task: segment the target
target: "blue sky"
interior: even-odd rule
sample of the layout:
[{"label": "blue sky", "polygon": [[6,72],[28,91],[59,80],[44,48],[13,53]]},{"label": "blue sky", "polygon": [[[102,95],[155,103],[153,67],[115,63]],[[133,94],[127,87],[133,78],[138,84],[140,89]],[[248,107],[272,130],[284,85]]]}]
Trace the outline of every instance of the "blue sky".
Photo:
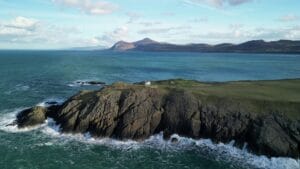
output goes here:
[{"label": "blue sky", "polygon": [[214,44],[226,42],[237,43],[254,39],[263,39],[268,41],[282,39],[289,39],[296,40],[300,39],[300,0],[0,0],[0,49],[51,49],[77,47],[92,46],[110,46],[114,43],[120,40],[133,41],[148,37],[158,41],[182,44],[189,43],[207,43]]}]

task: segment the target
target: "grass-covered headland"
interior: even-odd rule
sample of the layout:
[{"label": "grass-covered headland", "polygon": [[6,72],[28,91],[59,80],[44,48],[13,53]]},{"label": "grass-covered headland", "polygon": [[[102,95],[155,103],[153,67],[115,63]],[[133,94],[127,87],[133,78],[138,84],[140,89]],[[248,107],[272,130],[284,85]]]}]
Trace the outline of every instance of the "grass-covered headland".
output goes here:
[{"label": "grass-covered headland", "polygon": [[136,83],[137,84],[117,83],[106,86],[99,90],[93,91],[83,91],[70,98],[62,105],[54,105],[48,108],[33,108],[22,111],[18,116],[16,122],[20,128],[43,123],[47,117],[53,118],[60,126],[62,132],[73,133],[84,133],[88,132],[95,137],[110,137],[123,140],[129,139],[142,140],[147,138],[156,133],[163,132],[166,139],[175,133],[180,135],[197,139],[202,138],[210,138],[216,142],[228,142],[235,139],[237,147],[247,143],[249,149],[253,152],[270,156],[285,156],[298,158],[300,154],[300,80],[246,81],[219,83],[207,83],[190,80],[170,80]]}]

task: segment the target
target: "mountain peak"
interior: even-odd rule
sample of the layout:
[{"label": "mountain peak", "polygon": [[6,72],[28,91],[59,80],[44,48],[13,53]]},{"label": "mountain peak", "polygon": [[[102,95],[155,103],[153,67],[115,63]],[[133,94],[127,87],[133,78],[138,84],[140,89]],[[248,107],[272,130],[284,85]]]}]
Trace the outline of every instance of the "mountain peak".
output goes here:
[{"label": "mountain peak", "polygon": [[141,40],[142,41],[153,41],[151,42],[155,41],[151,39],[147,37]]},{"label": "mountain peak", "polygon": [[123,41],[119,41],[111,47],[111,50],[124,51],[129,50],[135,48],[135,45],[132,43],[127,42]]},{"label": "mountain peak", "polygon": [[134,42],[135,45],[145,45],[158,43],[158,42],[153,40],[149,38],[144,38],[144,39]]}]

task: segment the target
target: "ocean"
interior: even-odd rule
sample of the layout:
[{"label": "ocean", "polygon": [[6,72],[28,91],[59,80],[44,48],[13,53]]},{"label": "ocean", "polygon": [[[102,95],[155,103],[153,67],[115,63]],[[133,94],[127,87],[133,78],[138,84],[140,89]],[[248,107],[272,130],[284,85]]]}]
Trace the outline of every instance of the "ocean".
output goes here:
[{"label": "ocean", "polygon": [[158,80],[176,78],[192,79],[201,81],[218,82],[242,80],[266,80],[277,79],[300,78],[300,55],[272,54],[244,54],[222,53],[210,53],[128,52],[124,53],[104,51],[59,51],[1,50],[0,56],[0,169],[44,169],[75,168],[104,169],[108,168],[133,169],[140,168],[183,169],[249,169],[255,168],[272,169],[300,169],[300,160],[288,158],[269,158],[252,154],[248,152],[246,143],[243,149],[233,147],[234,140],[229,143],[213,143],[208,139],[195,140],[174,135],[179,141],[175,144],[162,139],[162,134],[155,135],[143,142],[129,141],[120,141],[107,138],[97,139],[90,137],[89,133],[81,135],[61,134],[57,125],[50,119],[43,125],[28,129],[18,129],[12,126],[5,126],[15,119],[15,115],[21,110],[38,104],[42,106],[48,101],[56,101],[61,102],[83,89],[99,89],[99,86],[78,85],[77,82],[94,81],[102,81],[110,84],[118,81],[131,82],[138,82],[148,80]]}]

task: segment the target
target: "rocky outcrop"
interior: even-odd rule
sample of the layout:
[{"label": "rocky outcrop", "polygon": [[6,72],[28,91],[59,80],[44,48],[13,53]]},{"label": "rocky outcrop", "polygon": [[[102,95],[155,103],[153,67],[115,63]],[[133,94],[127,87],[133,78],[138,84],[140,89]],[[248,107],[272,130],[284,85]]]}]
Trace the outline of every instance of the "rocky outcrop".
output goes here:
[{"label": "rocky outcrop", "polygon": [[55,107],[51,106],[47,110],[38,107],[26,110],[20,113],[17,118],[19,128],[44,122],[46,116],[53,117],[61,127],[62,132],[75,133],[84,133],[88,132],[97,137],[110,137],[118,139],[127,139],[142,140],[147,138],[156,133],[163,131],[166,139],[173,133],[193,138],[210,138],[216,142],[228,142],[232,140],[236,140],[237,146],[247,142],[251,151],[260,154],[271,156],[286,156],[295,158],[299,157],[300,147],[300,125],[299,121],[287,119],[279,113],[267,112],[255,113],[249,112],[249,105],[244,105],[238,100],[227,100],[222,97],[209,102],[205,97],[184,89],[145,86],[141,85],[131,85],[119,83],[109,86],[97,91],[83,91],[72,97],[63,104]]},{"label": "rocky outcrop", "polygon": [[32,108],[26,109],[20,112],[17,116],[17,120],[15,122],[20,128],[34,126],[43,123],[46,119],[46,112],[47,112],[46,108],[38,106]]},{"label": "rocky outcrop", "polygon": [[249,137],[248,135],[249,140],[247,140],[250,144],[251,148],[260,154],[275,154],[295,157],[299,157],[300,147],[300,123],[295,121],[290,121],[286,119],[282,116],[274,114],[266,116],[256,119],[252,124],[251,122],[251,127],[249,131]]}]

